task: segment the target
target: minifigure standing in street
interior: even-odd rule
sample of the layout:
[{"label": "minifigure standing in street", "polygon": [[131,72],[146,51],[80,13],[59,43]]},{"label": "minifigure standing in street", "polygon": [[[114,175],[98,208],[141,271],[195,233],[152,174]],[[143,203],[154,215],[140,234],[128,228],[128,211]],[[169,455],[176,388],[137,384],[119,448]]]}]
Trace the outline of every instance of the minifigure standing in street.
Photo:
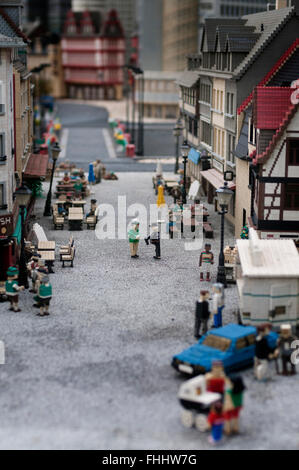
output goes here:
[{"label": "minifigure standing in street", "polygon": [[41,280],[40,285],[38,291],[38,300],[40,307],[40,311],[37,315],[41,316],[48,315],[49,315],[49,309],[50,301],[52,297],[52,287],[49,281],[49,278],[46,274]]},{"label": "minifigure standing in street", "polygon": [[201,252],[199,261],[200,273],[200,281],[204,281],[204,273],[206,273],[206,281],[210,281],[211,280],[210,276],[211,266],[214,262],[214,256],[212,252],[210,251],[211,249],[211,245],[209,244],[205,244],[205,250]]},{"label": "minifigure standing in street", "polygon": [[138,250],[140,236],[139,233],[139,222],[137,219],[133,219],[131,223],[132,227],[129,231],[128,233],[130,249],[131,258],[139,258],[139,255],[137,254]]},{"label": "minifigure standing in street", "polygon": [[[282,368],[282,372],[278,372],[285,376],[292,375],[296,374],[296,368],[295,364],[291,360],[291,356],[294,351],[294,348],[292,348],[292,343],[297,339],[292,333],[292,329],[290,324],[282,324],[280,327],[280,336],[277,343],[277,348],[275,351],[275,357],[279,357],[281,360]],[[288,365],[290,365],[290,370],[288,370]]]},{"label": "minifigure standing in street", "polygon": [[218,328],[222,326],[222,311],[224,307],[224,288],[223,284],[219,283],[214,283],[212,289],[212,305],[214,317],[214,323],[213,327]]},{"label": "minifigure standing in street", "polygon": [[10,302],[10,310],[16,312],[22,311],[19,308],[18,303],[19,299],[18,292],[24,290],[24,286],[19,286],[18,284],[18,280],[19,272],[17,268],[12,266],[8,268],[7,273],[7,280],[5,286],[6,294]]},{"label": "minifigure standing in street", "polygon": [[243,404],[243,398],[245,387],[243,380],[241,376],[230,377],[227,381],[227,385],[225,393],[224,402],[224,411],[225,419],[224,430],[227,435],[235,434],[239,433],[239,417]]},{"label": "minifigure standing in street", "polygon": [[268,323],[264,323],[257,327],[258,335],[256,338],[255,345],[254,371],[255,377],[259,380],[266,380],[269,378],[268,367],[269,360],[275,357],[273,353],[275,351],[269,346],[267,337],[270,332],[272,325]]},{"label": "minifigure standing in street", "polygon": [[209,440],[210,444],[215,445],[220,443],[222,439],[223,434],[224,420],[223,406],[221,402],[220,401],[212,405],[210,412],[207,419],[208,425],[211,430],[211,435],[209,436]]},{"label": "minifigure standing in street", "polygon": [[201,290],[200,293],[200,297],[199,301],[196,302],[195,319],[194,334],[195,338],[200,338],[201,336],[200,331],[202,328],[202,332],[203,336],[208,330],[208,322],[210,315],[208,299],[209,299],[209,291],[205,290]]},{"label": "minifigure standing in street", "polygon": [[149,242],[155,246],[155,254],[154,258],[157,259],[161,259],[161,250],[160,235],[159,228],[157,224],[154,224],[150,227],[152,227],[152,231],[149,237],[145,238],[145,241],[148,246]]}]

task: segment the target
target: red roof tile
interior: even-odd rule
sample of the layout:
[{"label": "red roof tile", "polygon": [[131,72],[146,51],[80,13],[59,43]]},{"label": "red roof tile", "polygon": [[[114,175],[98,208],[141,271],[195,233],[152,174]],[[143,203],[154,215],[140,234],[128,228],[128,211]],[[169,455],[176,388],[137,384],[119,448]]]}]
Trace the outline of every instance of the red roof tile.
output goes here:
[{"label": "red roof tile", "polygon": [[264,152],[258,155],[253,156],[253,164],[265,163],[270,156],[277,142],[286,128],[293,117],[299,108],[299,104],[292,104],[290,100],[289,107],[282,119],[280,124],[267,147]]},{"label": "red roof tile", "polygon": [[[264,86],[264,88],[267,84],[281,67],[282,67],[289,58],[295,51],[299,45],[299,38],[297,38],[287,50],[266,75],[259,83],[258,86]],[[245,110],[251,102],[253,98],[253,91],[243,102],[238,109],[237,112],[238,116],[241,112]]]},{"label": "red roof tile", "polygon": [[289,109],[291,104],[291,95],[294,90],[292,88],[284,87],[265,87],[257,86],[254,91],[254,124],[257,129],[270,129],[274,130],[279,128],[286,113]]},{"label": "red roof tile", "polygon": [[31,154],[28,160],[24,173],[24,177],[31,178],[45,178],[47,172],[48,162],[48,154],[44,155],[40,154]]}]

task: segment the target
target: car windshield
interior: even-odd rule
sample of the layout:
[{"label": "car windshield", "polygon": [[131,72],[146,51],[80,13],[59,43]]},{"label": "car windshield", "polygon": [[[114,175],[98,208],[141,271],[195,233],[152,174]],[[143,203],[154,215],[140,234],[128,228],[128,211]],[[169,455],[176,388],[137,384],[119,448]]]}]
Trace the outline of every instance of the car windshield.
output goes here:
[{"label": "car windshield", "polygon": [[225,351],[228,350],[231,344],[231,340],[230,339],[210,334],[204,340],[202,344],[216,349],[221,351]]}]

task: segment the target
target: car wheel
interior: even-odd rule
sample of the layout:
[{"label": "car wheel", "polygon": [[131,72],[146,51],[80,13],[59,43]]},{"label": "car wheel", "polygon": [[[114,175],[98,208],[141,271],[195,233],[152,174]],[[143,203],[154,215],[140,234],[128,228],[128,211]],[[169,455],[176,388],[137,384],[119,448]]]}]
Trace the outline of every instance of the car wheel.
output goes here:
[{"label": "car wheel", "polygon": [[195,419],[195,425],[196,429],[197,429],[201,432],[205,432],[207,429],[208,428],[207,423],[207,419],[206,415],[202,414],[198,414]]},{"label": "car wheel", "polygon": [[192,428],[194,424],[194,417],[192,412],[187,410],[183,410],[181,416],[181,421],[184,427],[188,428]]}]

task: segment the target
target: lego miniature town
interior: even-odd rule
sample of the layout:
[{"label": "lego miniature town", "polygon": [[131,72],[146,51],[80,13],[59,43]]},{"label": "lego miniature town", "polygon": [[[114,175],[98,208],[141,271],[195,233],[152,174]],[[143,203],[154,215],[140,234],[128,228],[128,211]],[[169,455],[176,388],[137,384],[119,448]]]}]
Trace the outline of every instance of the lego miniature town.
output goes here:
[{"label": "lego miniature town", "polygon": [[[299,359],[299,0],[251,3],[239,2],[239,6],[216,0],[210,13],[197,0],[152,0],[127,1],[106,0],[100,8],[88,1],[44,2],[43,6],[17,0],[0,0],[0,440],[0,449],[90,449],[289,450],[299,449],[298,365]],[[167,26],[168,19],[179,35],[173,38]]]}]

